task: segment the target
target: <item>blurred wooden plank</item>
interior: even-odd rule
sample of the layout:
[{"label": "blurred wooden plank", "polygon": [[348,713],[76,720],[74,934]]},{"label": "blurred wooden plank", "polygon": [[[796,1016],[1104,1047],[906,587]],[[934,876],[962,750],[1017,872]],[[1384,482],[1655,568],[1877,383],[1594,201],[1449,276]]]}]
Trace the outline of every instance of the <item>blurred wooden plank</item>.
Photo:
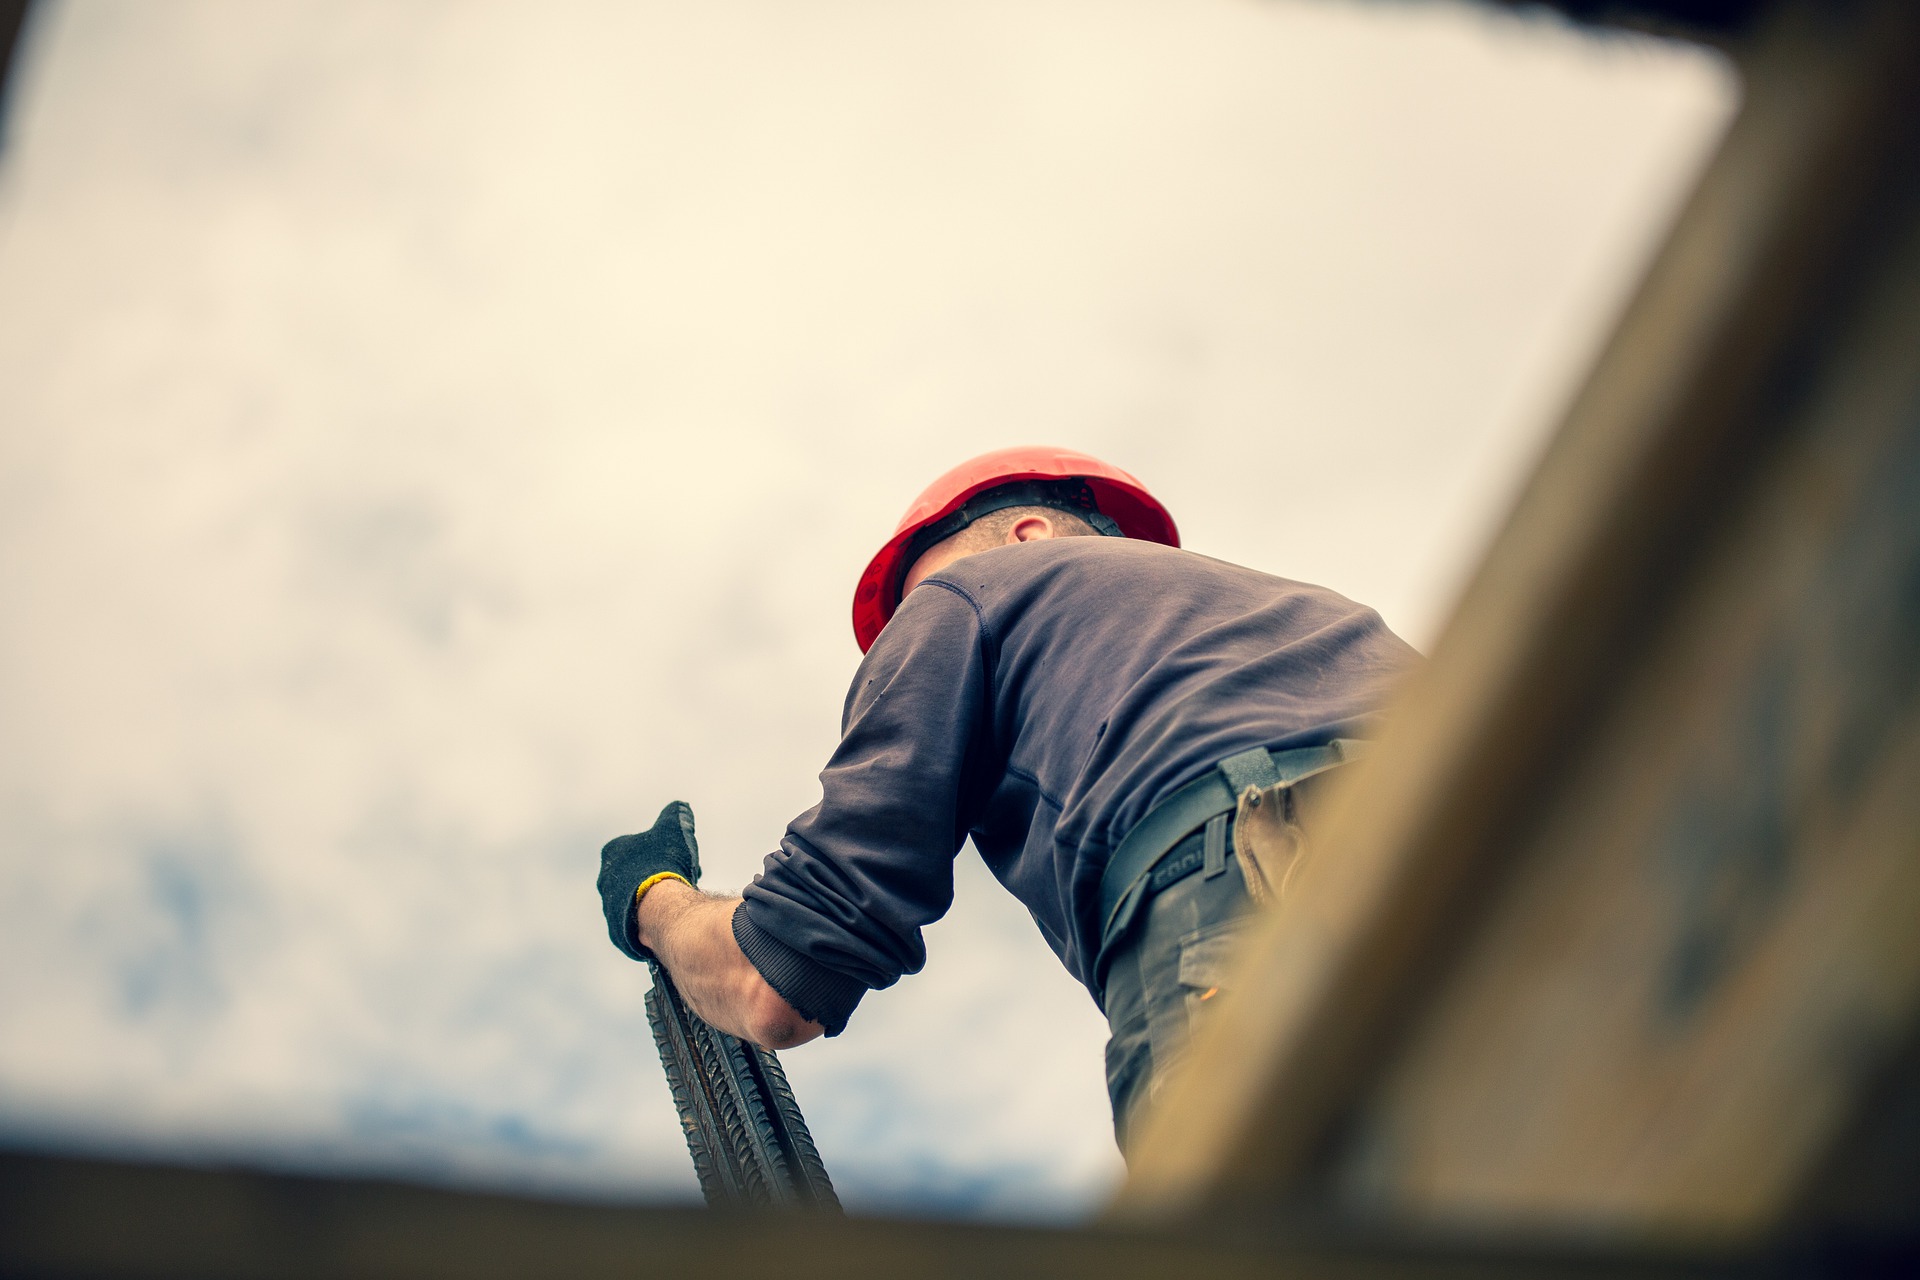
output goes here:
[{"label": "blurred wooden plank", "polygon": [[1492,1215],[1600,1226],[1626,1221],[1664,1230],[1756,1233],[1785,1214],[1920,1012],[1920,444],[1920,216],[1910,218],[1903,252],[1882,264],[1866,314],[1837,338],[1844,355],[1802,390],[1806,429],[1723,536],[1577,764],[1565,772],[1518,865],[1450,981],[1392,1065],[1337,1173],[1347,1194],[1399,1216],[1473,1220]]},{"label": "blurred wooden plank", "polygon": [[0,0],[0,94],[4,94],[12,67],[13,61],[29,4],[29,0]]},{"label": "blurred wooden plank", "polygon": [[1903,1247],[1909,1257],[1920,1257],[1920,1131],[1920,1025],[1913,1026],[1904,1052],[1886,1065],[1877,1084],[1867,1092],[1864,1103],[1804,1188],[1805,1193],[1782,1224],[1782,1233],[1851,1240],[1870,1248]]},{"label": "blurred wooden plank", "polygon": [[30,5],[29,0],[0,0],[0,146],[4,146],[12,83],[22,41],[21,37]]},{"label": "blurred wooden plank", "polygon": [[1094,1274],[1113,1278],[1198,1274],[1230,1280],[1283,1273],[1304,1280],[1417,1280],[1728,1276],[1753,1271],[1763,1259],[1628,1256],[1328,1235],[1095,1231],[856,1219],[804,1214],[729,1214],[704,1210],[577,1204],[382,1183],[0,1154],[0,1275],[100,1280],[190,1276],[197,1280],[353,1276],[432,1278],[649,1276],[802,1280],[854,1277],[989,1277],[997,1280]]},{"label": "blurred wooden plank", "polygon": [[[1821,602],[1790,533],[1758,546],[1769,519],[1796,512],[1816,562],[1852,537],[1842,517],[1912,432],[1910,311],[1867,292],[1895,266],[1913,222],[1920,10],[1888,0],[1856,5],[1785,4],[1743,58],[1748,101],[1421,678],[1349,788],[1298,894],[1249,943],[1247,992],[1197,1045],[1190,1069],[1146,1127],[1117,1215],[1160,1220],[1314,1194],[1382,1212],[1613,1229],[1754,1230],[1817,1153],[1851,1080],[1902,1017],[1908,955],[1884,933],[1854,951],[1832,944],[1871,916],[1872,897],[1910,888],[1886,853],[1915,830],[1890,778],[1909,748],[1897,727],[1868,753],[1858,794],[1789,838],[1782,858],[1819,865],[1820,882],[1771,892],[1782,903],[1748,919],[1761,833],[1738,830],[1740,787],[1715,794],[1699,772],[1736,779],[1767,751],[1735,736],[1781,678],[1803,680],[1782,697],[1859,699],[1869,673],[1819,666],[1825,636],[1794,629]],[[1687,907],[1680,889],[1647,884],[1567,971],[1533,972],[1563,930],[1601,915],[1576,896],[1628,869],[1689,787],[1705,788],[1700,832],[1677,834],[1680,861],[1726,846],[1737,943],[1701,942],[1701,965],[1769,964],[1782,985],[1740,1020],[1714,1006],[1678,1049],[1616,1011],[1602,1033],[1561,1041],[1521,1011],[1548,1007],[1562,1021],[1664,939],[1647,913]],[[1818,1004],[1818,965],[1846,964],[1853,982],[1833,1007],[1864,1008],[1860,1064],[1743,1084],[1747,1124],[1793,1079],[1833,1086],[1834,1097],[1790,1099],[1792,1134],[1746,1187],[1694,1192],[1739,1162],[1730,1119],[1705,1121],[1676,1083],[1697,1068],[1707,1094],[1749,1044],[1766,1055],[1821,1023],[1787,988]],[[1604,1143],[1587,1154],[1582,1135],[1700,1123],[1700,1132],[1677,1145],[1657,1196],[1625,1187],[1641,1170]],[[1596,1091],[1580,1056],[1671,1055],[1642,1090]],[[1862,598],[1908,590],[1893,553],[1863,568]],[[1393,1064],[1396,1049],[1420,1069],[1475,1082],[1464,1094]],[[1808,744],[1784,743],[1788,771],[1818,768]],[[1766,669],[1764,642],[1786,646],[1789,671]],[[1883,511],[1864,535],[1870,545],[1900,519]]]},{"label": "blurred wooden plank", "polygon": [[1697,40],[1721,41],[1744,34],[1767,7],[1766,0],[1493,0],[1504,7],[1519,9],[1549,9],[1581,23],[1621,27]]}]

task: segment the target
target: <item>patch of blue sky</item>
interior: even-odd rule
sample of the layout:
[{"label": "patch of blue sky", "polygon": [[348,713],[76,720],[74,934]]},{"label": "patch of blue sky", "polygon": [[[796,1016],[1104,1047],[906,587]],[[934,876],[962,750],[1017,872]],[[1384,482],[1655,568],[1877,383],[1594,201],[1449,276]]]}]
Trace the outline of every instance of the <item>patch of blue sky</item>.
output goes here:
[{"label": "patch of blue sky", "polygon": [[127,1019],[204,1018],[216,1015],[229,999],[230,939],[245,924],[246,898],[238,870],[241,862],[224,843],[199,844],[165,837],[139,843],[130,892],[118,911],[120,927],[112,932],[119,1009]]}]

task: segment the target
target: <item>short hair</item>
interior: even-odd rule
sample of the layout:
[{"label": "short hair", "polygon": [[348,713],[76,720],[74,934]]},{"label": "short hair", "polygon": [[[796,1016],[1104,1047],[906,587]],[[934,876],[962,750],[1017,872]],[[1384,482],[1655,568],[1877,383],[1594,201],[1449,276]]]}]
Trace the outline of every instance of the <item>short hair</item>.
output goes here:
[{"label": "short hair", "polygon": [[1003,542],[1008,532],[1023,519],[1036,516],[1049,519],[1059,537],[1099,536],[1099,532],[1077,513],[1058,507],[1037,504],[1007,507],[987,513],[967,526],[958,536],[967,546],[991,546]]}]

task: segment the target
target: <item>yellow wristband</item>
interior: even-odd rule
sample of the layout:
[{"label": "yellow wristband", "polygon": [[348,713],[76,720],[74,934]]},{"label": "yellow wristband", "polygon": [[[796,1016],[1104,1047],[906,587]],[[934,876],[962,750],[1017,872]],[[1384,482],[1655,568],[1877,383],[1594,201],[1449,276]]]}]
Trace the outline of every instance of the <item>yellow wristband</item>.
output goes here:
[{"label": "yellow wristband", "polygon": [[637,909],[638,903],[650,889],[659,883],[666,880],[677,880],[692,887],[691,882],[684,876],[672,871],[665,871],[654,874],[646,879],[637,887],[634,900]]}]

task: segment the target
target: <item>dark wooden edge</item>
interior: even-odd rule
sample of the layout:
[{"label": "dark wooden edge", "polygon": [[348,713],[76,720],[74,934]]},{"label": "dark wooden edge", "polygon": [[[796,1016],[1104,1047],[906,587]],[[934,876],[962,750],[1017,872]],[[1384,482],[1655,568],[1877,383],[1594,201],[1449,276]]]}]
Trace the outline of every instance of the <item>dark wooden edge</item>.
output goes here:
[{"label": "dark wooden edge", "polygon": [[1704,1256],[1579,1245],[1390,1237],[1310,1223],[1225,1225],[1199,1232],[1098,1228],[1062,1229],[567,1202],[367,1180],[335,1179],[235,1169],[157,1165],[0,1151],[0,1275],[96,1278],[191,1276],[214,1280],[275,1276],[461,1277],[642,1275],[724,1277],[992,1276],[996,1280],[1098,1273],[1109,1280],[1162,1275],[1337,1277],[1700,1277],[1767,1274],[1775,1262],[1760,1256]]},{"label": "dark wooden edge", "polygon": [[4,141],[7,109],[9,101],[8,92],[12,79],[16,55],[22,44],[22,37],[31,0],[0,0],[0,142]]},{"label": "dark wooden edge", "polygon": [[1501,7],[1524,10],[1549,10],[1573,21],[1589,25],[1615,27],[1655,34],[1719,43],[1742,36],[1754,25],[1768,6],[1766,0],[1492,0]]}]

